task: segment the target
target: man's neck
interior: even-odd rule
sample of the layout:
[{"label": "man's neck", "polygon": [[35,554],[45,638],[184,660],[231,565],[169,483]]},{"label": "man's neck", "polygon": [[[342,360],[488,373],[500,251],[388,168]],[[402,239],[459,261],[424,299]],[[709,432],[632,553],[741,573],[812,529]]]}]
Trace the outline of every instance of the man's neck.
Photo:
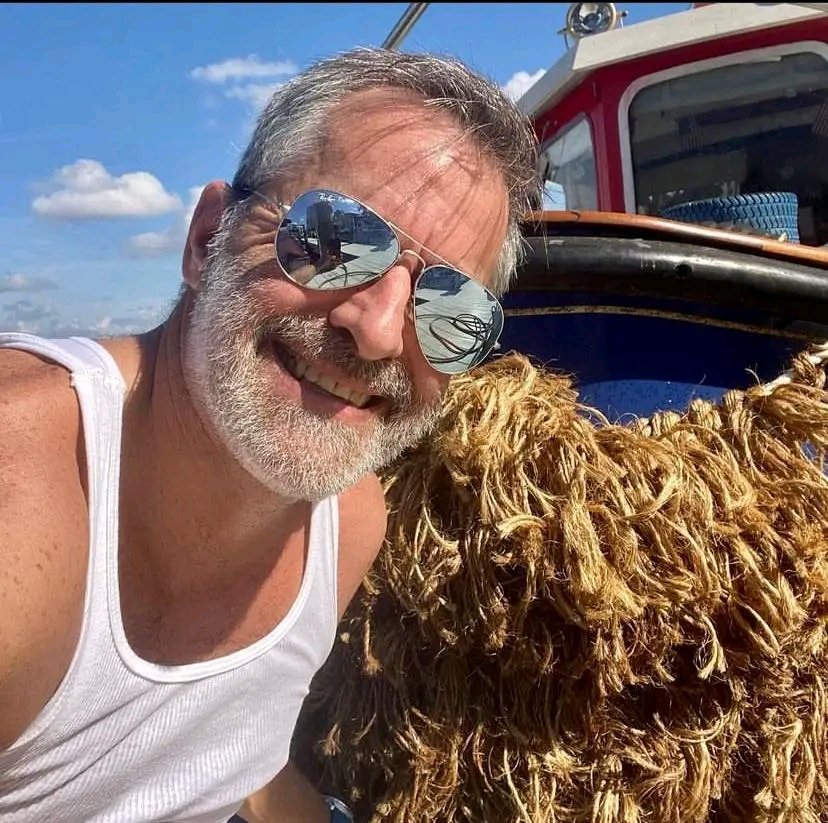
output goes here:
[{"label": "man's neck", "polygon": [[124,416],[120,494],[121,539],[125,549],[172,593],[195,588],[208,591],[218,579],[226,581],[257,568],[262,573],[278,559],[279,550],[291,540],[301,539],[309,516],[309,504],[281,499],[246,472],[211,432],[195,408],[184,377],[183,364],[184,306],[180,305],[164,325],[140,337],[104,343],[122,370],[128,388]]}]

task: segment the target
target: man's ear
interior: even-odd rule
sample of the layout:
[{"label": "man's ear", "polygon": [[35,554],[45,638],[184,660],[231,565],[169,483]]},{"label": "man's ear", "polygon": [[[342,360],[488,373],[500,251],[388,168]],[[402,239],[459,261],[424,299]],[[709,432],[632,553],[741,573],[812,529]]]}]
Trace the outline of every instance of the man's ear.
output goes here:
[{"label": "man's ear", "polygon": [[223,181],[211,181],[203,190],[190,223],[183,255],[182,268],[183,278],[189,287],[195,291],[199,289],[203,267],[207,254],[207,247],[218,227],[224,210],[229,200],[229,187]]}]

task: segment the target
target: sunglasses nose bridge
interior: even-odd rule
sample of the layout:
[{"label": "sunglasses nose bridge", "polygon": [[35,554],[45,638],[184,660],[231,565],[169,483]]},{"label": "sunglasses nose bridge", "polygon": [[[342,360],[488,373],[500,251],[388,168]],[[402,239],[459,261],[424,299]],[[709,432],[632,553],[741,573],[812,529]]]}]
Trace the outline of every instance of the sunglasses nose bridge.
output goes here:
[{"label": "sunglasses nose bridge", "polygon": [[418,265],[417,270],[413,273],[416,275],[420,274],[427,266],[423,257],[418,253],[411,249],[401,249],[399,256],[401,259],[404,255],[408,255],[412,257],[417,261]]}]

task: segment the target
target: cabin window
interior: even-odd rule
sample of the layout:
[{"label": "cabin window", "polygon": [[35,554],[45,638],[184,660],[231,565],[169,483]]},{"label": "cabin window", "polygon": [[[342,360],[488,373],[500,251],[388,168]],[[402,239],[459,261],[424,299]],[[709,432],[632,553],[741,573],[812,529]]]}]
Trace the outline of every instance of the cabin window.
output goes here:
[{"label": "cabin window", "polygon": [[745,53],[742,62],[673,77],[647,86],[633,97],[629,110],[630,144],[637,213],[656,215],[670,205],[705,198],[761,192],[795,192],[799,205],[799,231],[802,244],[828,245],[828,63],[822,53],[801,50]]},{"label": "cabin window", "polygon": [[590,124],[586,117],[581,117],[568,125],[541,149],[540,170],[543,186],[543,208],[547,210],[597,210],[596,168]]}]

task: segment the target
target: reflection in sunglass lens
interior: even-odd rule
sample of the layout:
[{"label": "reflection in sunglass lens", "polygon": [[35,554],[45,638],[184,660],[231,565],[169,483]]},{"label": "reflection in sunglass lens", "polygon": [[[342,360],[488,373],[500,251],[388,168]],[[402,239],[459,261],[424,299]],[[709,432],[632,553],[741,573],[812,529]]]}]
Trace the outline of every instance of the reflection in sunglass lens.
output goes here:
[{"label": "reflection in sunglass lens", "polygon": [[503,310],[495,296],[476,281],[459,271],[446,266],[432,266],[424,269],[416,283],[414,297],[414,312],[416,332],[421,349],[432,367],[446,375],[464,372],[483,361],[495,347],[503,326]]},{"label": "reflection in sunglass lens", "polygon": [[357,286],[377,280],[391,267],[399,256],[400,248],[395,232],[384,220],[359,202],[338,193],[324,190],[316,190],[304,194],[297,199],[283,217],[276,237],[276,253],[280,264],[288,277],[304,287],[319,290],[337,289]]}]

